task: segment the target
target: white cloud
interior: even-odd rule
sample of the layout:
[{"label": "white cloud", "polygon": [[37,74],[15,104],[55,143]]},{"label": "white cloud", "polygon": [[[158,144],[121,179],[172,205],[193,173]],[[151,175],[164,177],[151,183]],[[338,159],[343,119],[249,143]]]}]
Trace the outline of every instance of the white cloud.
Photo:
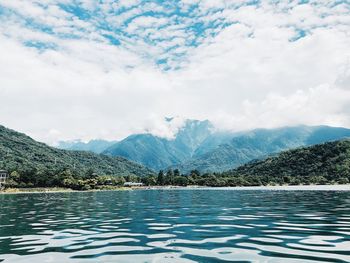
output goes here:
[{"label": "white cloud", "polygon": [[[154,17],[141,15],[150,8],[137,1],[118,2],[106,1],[103,6],[96,6],[95,1],[86,1],[83,7],[104,14],[91,20],[83,20],[57,8],[57,1],[41,1],[41,6],[33,1],[20,1],[12,2],[0,0],[0,6],[21,12],[22,16],[34,17],[36,21],[52,27],[51,33],[25,25],[22,18],[10,12],[0,25],[0,92],[1,96],[0,123],[29,134],[37,139],[51,143],[60,140],[103,138],[110,139],[120,139],[131,133],[147,131],[170,139],[183,123],[183,118],[210,119],[219,127],[232,130],[300,124],[326,124],[350,127],[350,24],[347,4],[332,6],[332,2],[315,1],[311,4],[298,5],[296,0],[274,4],[265,0],[258,6],[245,6],[243,1],[205,1],[186,17],[180,17],[164,6],[152,7],[167,15]],[[54,49],[40,49],[23,45],[27,40],[54,44]],[[97,26],[103,22],[109,23],[110,27],[120,29],[132,36]],[[170,70],[165,71],[153,62],[163,58]],[[113,46],[105,37],[106,33],[120,41],[120,46]],[[206,26],[200,34],[193,31],[194,24],[202,22]],[[183,116],[170,124],[163,121],[165,116]],[[187,11],[195,1],[183,1],[181,8]],[[296,40],[301,30],[305,31],[305,36]],[[62,32],[73,36],[61,37]],[[197,41],[198,47],[188,44]],[[44,15],[36,17],[43,9]],[[123,23],[132,20],[128,26]],[[211,23],[218,25],[211,28]]]},{"label": "white cloud", "polygon": [[221,128],[235,131],[251,129],[258,127],[263,127],[268,128],[279,127],[289,125],[297,125],[302,124],[317,125],[322,124],[334,126],[343,126],[350,127],[350,120],[349,113],[343,110],[349,105],[350,99],[350,90],[346,90],[335,87],[331,87],[327,85],[323,85],[306,90],[298,90],[294,93],[287,96],[283,96],[278,94],[270,94],[263,100],[257,103],[253,103],[249,100],[243,101],[241,114],[237,115],[230,115],[224,112],[222,113],[221,118],[216,119],[216,125]]},{"label": "white cloud", "polygon": [[170,140],[175,138],[175,136],[177,133],[185,124],[186,119],[182,117],[176,116],[178,117],[171,117],[167,120],[166,118],[160,118],[159,115],[152,115],[146,119],[145,120],[143,124],[143,125],[145,132],[150,133],[157,136],[168,139]]}]

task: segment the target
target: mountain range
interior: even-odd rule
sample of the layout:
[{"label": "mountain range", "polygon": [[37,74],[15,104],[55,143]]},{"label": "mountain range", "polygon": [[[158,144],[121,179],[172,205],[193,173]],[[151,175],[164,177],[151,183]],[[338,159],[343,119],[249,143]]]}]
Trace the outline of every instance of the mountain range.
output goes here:
[{"label": "mountain range", "polygon": [[255,159],[261,159],[270,155],[274,155],[282,151],[296,148],[304,146],[309,146],[326,142],[344,139],[350,137],[350,129],[325,126],[298,126],[294,127],[286,127],[275,129],[258,129],[234,136],[229,140],[218,145],[213,149],[203,154],[196,156],[186,162],[173,166],[185,172],[195,169],[202,171],[225,171],[237,167]]},{"label": "mountain range", "polygon": [[19,170],[45,169],[43,170],[60,170],[67,169],[74,170],[74,172],[83,176],[90,170],[100,175],[124,175],[122,176],[135,175],[142,176],[155,173],[152,170],[134,162],[128,160],[122,157],[112,157],[84,151],[74,151],[58,149],[36,141],[26,135],[4,127],[0,125],[0,168],[10,171]]},{"label": "mountain range", "polygon": [[209,121],[187,120],[182,128],[180,128],[174,139],[168,139],[155,136],[151,134],[142,134],[132,135],[108,148],[101,153],[111,156],[122,156],[126,158],[142,164],[155,170],[165,169],[174,164],[185,162],[195,156],[205,140],[209,137],[212,132],[213,127]]},{"label": "mountain range", "polygon": [[[337,128],[325,126],[319,126],[311,127],[307,126],[287,127],[276,129],[260,129],[228,135],[228,133],[218,133],[207,123],[194,122],[194,124],[185,124],[193,127],[200,136],[192,138],[184,128],[180,131],[182,135],[177,139],[162,141],[168,143],[175,141],[184,147],[183,151],[190,156],[198,156],[195,160],[205,159],[209,160],[205,165],[211,169],[216,166],[219,171],[221,166],[228,167],[228,163],[234,164],[236,168],[228,169],[221,173],[216,173],[199,177],[197,172],[193,171],[189,178],[199,185],[220,186],[264,185],[269,184],[311,184],[348,183],[350,174],[350,139],[339,139],[349,137],[349,130],[344,128]],[[115,157],[89,152],[58,149],[36,141],[26,135],[4,127],[0,125],[0,168],[13,172],[17,170],[20,174],[21,183],[35,181],[37,185],[45,185],[50,182],[54,185],[64,171],[70,171],[79,178],[90,177],[92,172],[101,175],[121,176],[136,175],[142,178],[153,178],[153,184],[156,177],[154,171],[141,165],[121,157]],[[154,138],[161,139],[158,137],[148,134],[139,137],[153,142]],[[211,149],[208,153],[202,154],[204,148]],[[217,153],[217,159],[207,157]],[[34,176],[38,180],[28,179],[28,175]],[[134,135],[130,137],[131,142],[139,135]],[[178,175],[175,179],[187,180]],[[207,126],[206,132],[202,131],[203,126]],[[285,151],[284,148],[294,148]],[[179,145],[175,150],[180,151]],[[305,148],[299,145],[306,144]]]},{"label": "mountain range", "polygon": [[[203,121],[195,120],[186,120],[183,125],[172,139],[163,138],[149,133],[141,134],[133,134],[118,142],[95,141],[85,144],[83,149],[97,152],[110,156],[120,156],[136,162],[156,171],[170,168],[174,169],[178,168],[181,172],[186,173],[192,170],[198,170],[202,172],[218,172],[232,169],[246,163],[256,159],[261,159],[278,153],[282,151],[341,139],[350,137],[350,129],[326,126],[307,126],[303,125],[292,127],[285,127],[273,129],[257,129],[249,131],[233,132],[225,132],[216,130],[213,125],[207,120]],[[79,149],[81,142],[70,146],[70,149]],[[100,142],[100,146],[96,147],[96,142]]]}]

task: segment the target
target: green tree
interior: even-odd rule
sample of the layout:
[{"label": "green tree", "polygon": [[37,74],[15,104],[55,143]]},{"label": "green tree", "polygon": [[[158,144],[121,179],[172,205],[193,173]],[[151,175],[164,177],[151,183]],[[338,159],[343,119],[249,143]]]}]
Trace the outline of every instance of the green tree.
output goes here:
[{"label": "green tree", "polygon": [[17,184],[20,180],[20,174],[15,170],[11,172],[9,176],[9,179],[13,179],[12,180],[17,182]]},{"label": "green tree", "polygon": [[157,181],[156,177],[151,175],[149,176],[142,177],[142,179],[141,180],[144,185],[151,186],[156,185]]},{"label": "green tree", "polygon": [[179,169],[175,169],[174,172],[174,177],[177,177],[181,175]]},{"label": "green tree", "polygon": [[165,184],[168,185],[173,185],[174,179],[174,174],[172,169],[169,169],[166,174],[165,180]]},{"label": "green tree", "polygon": [[186,186],[188,185],[188,181],[187,177],[183,176],[175,176],[174,179],[174,185],[182,186]]},{"label": "green tree", "polygon": [[125,182],[126,182],[124,177],[122,176],[117,176],[115,177],[114,178],[114,184],[119,186],[123,186]]},{"label": "green tree", "polygon": [[14,172],[11,172],[6,182],[6,187],[18,187],[20,182],[20,174],[16,171],[12,171]]},{"label": "green tree", "polygon": [[165,179],[163,170],[160,170],[157,177],[157,185],[161,185],[161,186],[165,184]]},{"label": "green tree", "polygon": [[197,170],[193,170],[191,171],[190,172],[190,176],[194,178],[195,179],[200,177],[201,175],[199,171]]},{"label": "green tree", "polygon": [[97,179],[98,176],[97,173],[94,172],[93,168],[89,168],[86,173],[86,178],[89,179]]}]

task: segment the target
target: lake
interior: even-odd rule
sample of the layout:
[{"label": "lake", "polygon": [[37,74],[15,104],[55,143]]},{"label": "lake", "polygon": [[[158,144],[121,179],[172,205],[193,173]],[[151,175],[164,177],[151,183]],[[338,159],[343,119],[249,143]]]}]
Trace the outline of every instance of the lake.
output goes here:
[{"label": "lake", "polygon": [[342,187],[335,188],[331,187],[311,188],[281,188],[217,188],[87,192],[24,194],[0,195],[0,262],[58,262],[250,262],[350,262],[350,191],[343,191]]}]

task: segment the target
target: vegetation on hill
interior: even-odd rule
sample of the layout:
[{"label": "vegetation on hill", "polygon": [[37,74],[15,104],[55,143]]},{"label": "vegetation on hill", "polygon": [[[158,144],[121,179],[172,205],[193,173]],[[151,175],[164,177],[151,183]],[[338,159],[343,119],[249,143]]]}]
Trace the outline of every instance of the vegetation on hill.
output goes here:
[{"label": "vegetation on hill", "polygon": [[350,140],[339,141],[326,143],[308,147],[300,148],[283,152],[275,156],[246,164],[235,169],[220,173],[208,173],[200,174],[199,170],[194,170],[186,175],[181,175],[178,169],[169,170],[165,173],[159,172],[157,179],[147,180],[159,185],[183,185],[222,186],[249,186],[272,185],[288,185],[311,184],[345,184],[350,182]]},{"label": "vegetation on hill", "polygon": [[350,177],[350,140],[343,140],[341,141],[331,142],[308,147],[301,148],[293,150],[285,151],[274,157],[270,157],[266,159],[249,163],[238,168],[221,174],[222,177],[245,178],[254,178],[257,185],[270,183],[283,184],[317,184],[340,183],[349,183]]},{"label": "vegetation on hill", "polygon": [[247,132],[243,132],[234,136],[229,140],[200,155],[195,156],[187,161],[171,167],[174,169],[176,168],[186,173],[192,170],[198,170],[202,172],[221,172],[232,169],[256,159],[262,159],[272,154],[275,154],[286,150],[293,149],[304,146],[309,146],[326,142],[340,140],[346,138],[350,138],[350,129],[325,126],[298,126],[294,127],[286,127],[275,129],[259,129]]},{"label": "vegetation on hill", "polygon": [[180,128],[174,139],[163,138],[150,134],[138,134],[132,135],[106,149],[103,153],[110,156],[121,156],[144,165],[152,169],[157,170],[164,169],[172,165],[183,162],[193,157],[196,151],[203,141],[207,139],[212,132],[213,126],[209,121],[186,120],[184,126]]},{"label": "vegetation on hill", "polygon": [[89,152],[60,150],[34,140],[24,134],[0,126],[0,169],[4,169],[13,174],[14,181],[25,186],[47,186],[62,185],[64,179],[80,180],[87,179],[91,179],[101,175],[106,175],[112,177],[143,176],[153,174],[153,171],[140,165],[120,157],[112,157],[96,154]]},{"label": "vegetation on hill", "polygon": [[350,138],[350,129],[336,127],[322,126],[305,126],[285,127],[273,129],[259,129],[234,133],[230,132],[216,131],[210,121],[186,120],[183,127],[181,127],[173,139],[161,138],[151,134],[140,134],[132,135],[118,142],[106,149],[103,153],[110,156],[121,156],[144,165],[152,169],[157,170],[178,169],[185,173],[189,173],[192,170],[197,170],[202,173],[209,172],[221,172],[226,171],[247,163],[255,159],[261,159],[273,154],[287,150],[346,138]]},{"label": "vegetation on hill", "polygon": [[140,134],[136,135],[133,135],[110,147],[102,153],[111,156],[121,156],[125,158],[129,159],[142,164],[153,169],[158,170],[168,166],[172,164],[186,159],[186,155],[180,151],[168,140],[164,138],[160,138],[151,134]]},{"label": "vegetation on hill", "polygon": [[244,186],[277,185],[322,184],[339,184],[350,183],[350,140],[337,141],[286,151],[274,156],[270,156],[263,160],[256,160],[229,171],[216,173],[209,172],[201,174],[197,169],[187,173],[182,173],[177,169],[170,169],[166,172],[160,171],[157,176],[150,170],[121,158],[116,158],[84,152],[59,150],[33,140],[27,136],[0,126],[0,169],[6,169],[11,173],[8,182],[8,186],[19,187],[45,187],[50,186],[67,187],[80,190],[93,189],[103,186],[121,186],[126,181],[141,182],[147,185],[172,185],[185,186],[190,185],[213,186]]}]

